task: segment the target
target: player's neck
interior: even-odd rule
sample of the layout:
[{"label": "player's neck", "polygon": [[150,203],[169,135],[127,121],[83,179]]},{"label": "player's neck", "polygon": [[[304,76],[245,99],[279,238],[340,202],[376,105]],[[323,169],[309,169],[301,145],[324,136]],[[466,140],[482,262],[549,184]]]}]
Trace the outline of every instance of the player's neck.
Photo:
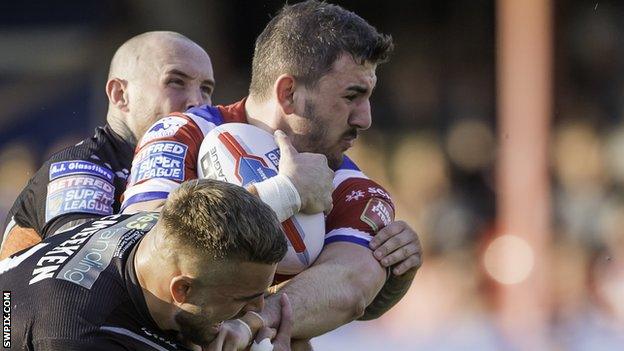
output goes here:
[{"label": "player's neck", "polygon": [[124,140],[134,146],[137,144],[137,139],[133,132],[123,120],[123,119],[110,113],[107,116],[107,122],[110,126],[112,130]]},{"label": "player's neck", "polygon": [[245,103],[245,109],[247,117],[247,121],[251,124],[272,134],[275,130],[279,128],[279,117],[278,113],[275,109],[274,104],[272,104],[270,99],[265,101],[260,102],[252,96],[249,96]]}]

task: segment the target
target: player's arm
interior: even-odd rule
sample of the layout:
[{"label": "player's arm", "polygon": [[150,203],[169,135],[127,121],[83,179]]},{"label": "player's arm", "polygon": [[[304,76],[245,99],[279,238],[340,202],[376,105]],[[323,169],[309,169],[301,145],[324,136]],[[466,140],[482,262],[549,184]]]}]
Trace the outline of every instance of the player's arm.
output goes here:
[{"label": "player's arm", "polygon": [[366,309],[364,314],[357,319],[359,320],[370,320],[378,318],[399,302],[402,297],[406,294],[410,287],[417,270],[415,268],[402,275],[398,276],[393,276],[386,282],[381,290],[377,295],[374,300]]},{"label": "player's arm", "polygon": [[385,267],[392,269],[392,274],[374,300],[367,308],[363,316],[358,319],[363,320],[368,320],[378,318],[386,312],[397,303],[408,291],[418,269],[422,264],[422,251],[418,236],[408,224],[402,221],[396,221],[391,223],[379,231],[376,236],[372,239],[369,246],[374,250],[374,256]]},{"label": "player's arm", "polygon": [[87,213],[67,213],[54,218],[45,224],[40,233],[36,229],[25,226],[19,226],[13,217],[6,228],[0,249],[0,260],[12,255],[17,252],[35,245],[43,240],[41,238],[46,238],[76,227],[94,219],[102,217],[102,215]]},{"label": "player's arm", "polygon": [[13,221],[8,225],[4,236],[2,245],[0,247],[0,260],[9,256],[23,249],[33,246],[42,241],[42,238],[46,238],[77,227],[85,223],[103,216],[101,215],[86,213],[69,213],[57,217],[45,224],[40,235],[34,228],[23,227]]},{"label": "player's arm", "polygon": [[[396,283],[403,289],[411,283],[410,275],[403,276],[410,282],[390,283],[385,287],[393,292],[379,295],[377,302],[372,303],[386,280],[386,269],[373,255],[369,242],[381,232],[384,237],[380,241],[387,250],[389,238],[395,238],[389,242],[399,248],[406,238],[406,233],[416,235],[402,222],[394,222],[394,208],[391,198],[385,190],[373,181],[361,178],[351,178],[339,184],[333,194],[334,208],[327,218],[327,234],[323,251],[314,265],[282,286],[292,299],[296,323],[292,338],[308,338],[333,329],[354,319],[360,318],[365,315],[366,308],[372,304],[372,308],[378,312],[382,308],[377,305],[382,305],[385,311],[403,295],[394,292]],[[269,297],[266,310],[267,318],[272,318],[274,302]],[[390,258],[386,257],[386,261],[404,257],[401,250],[397,253],[390,252]],[[299,323],[299,318],[303,318],[304,323]],[[300,317],[299,313],[307,314]]]},{"label": "player's arm", "polygon": [[19,198],[15,202],[11,211],[10,220],[7,225],[0,246],[0,260],[12,255],[17,252],[35,245],[42,241],[42,239],[65,231],[74,228],[91,220],[103,216],[103,214],[89,213],[80,211],[64,213],[53,218],[44,223],[40,227],[37,220],[37,215],[32,213],[35,210],[29,210],[36,207],[25,203],[33,198],[24,199],[28,196],[23,194],[31,194],[37,190],[31,183],[22,191]]},{"label": "player's arm", "polygon": [[215,127],[212,123],[195,116],[179,113],[175,113],[154,123],[143,136],[139,142],[133,159],[131,172],[128,178],[128,184],[123,196],[122,213],[134,213],[142,211],[160,211],[169,193],[174,190],[184,181],[197,178],[197,167],[198,152],[206,130]]},{"label": "player's arm", "polygon": [[[385,282],[386,272],[373,256],[371,251],[366,247],[345,242],[335,242],[324,248],[314,265],[300,273],[285,284],[279,291],[287,293],[292,303],[294,324],[292,333],[292,337],[298,339],[308,339],[325,333],[349,322],[359,318],[363,315],[366,308],[373,300]],[[279,319],[278,296],[272,295],[267,298],[263,316],[269,325]]]},{"label": "player's arm", "polygon": [[41,242],[41,237],[33,228],[25,228],[15,224],[11,228],[7,228],[4,239],[0,248],[0,260],[8,257],[22,250]]}]

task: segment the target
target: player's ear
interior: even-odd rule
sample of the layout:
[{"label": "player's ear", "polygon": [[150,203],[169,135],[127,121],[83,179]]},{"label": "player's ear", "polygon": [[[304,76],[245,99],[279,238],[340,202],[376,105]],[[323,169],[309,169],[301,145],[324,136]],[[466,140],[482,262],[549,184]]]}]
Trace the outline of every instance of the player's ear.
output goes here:
[{"label": "player's ear", "polygon": [[294,99],[295,85],[295,78],[291,75],[285,74],[281,74],[277,79],[274,85],[274,89],[276,96],[277,101],[285,115],[289,115],[294,113],[295,109]]},{"label": "player's ear", "polygon": [[118,108],[124,112],[128,112],[128,102],[127,81],[122,79],[117,78],[113,78],[108,80],[106,86],[106,92],[110,103]]},{"label": "player's ear", "polygon": [[173,299],[175,303],[179,305],[187,302],[189,291],[192,285],[192,281],[190,277],[184,276],[176,276],[171,279],[170,284],[170,292]]}]

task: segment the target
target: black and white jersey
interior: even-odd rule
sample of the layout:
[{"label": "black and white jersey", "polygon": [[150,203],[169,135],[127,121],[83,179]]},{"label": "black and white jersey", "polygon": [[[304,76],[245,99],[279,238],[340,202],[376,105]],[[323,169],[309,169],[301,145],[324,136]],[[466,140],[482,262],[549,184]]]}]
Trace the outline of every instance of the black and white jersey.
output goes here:
[{"label": "black and white jersey", "polygon": [[0,289],[3,293],[4,305],[10,305],[10,347],[15,349],[38,350],[187,350],[176,339],[176,334],[161,330],[151,317],[135,272],[133,261],[137,245],[143,237],[156,223],[159,214],[150,212],[131,215],[113,215],[89,222],[71,230],[53,236],[0,262]]},{"label": "black and white jersey", "polygon": [[5,221],[5,228],[9,229],[15,223],[24,228],[32,228],[43,238],[54,233],[69,222],[86,218],[96,218],[120,212],[120,199],[125,189],[134,151],[133,146],[116,134],[109,125],[96,128],[95,135],[57,153],[47,160],[31,179],[15,201]]}]

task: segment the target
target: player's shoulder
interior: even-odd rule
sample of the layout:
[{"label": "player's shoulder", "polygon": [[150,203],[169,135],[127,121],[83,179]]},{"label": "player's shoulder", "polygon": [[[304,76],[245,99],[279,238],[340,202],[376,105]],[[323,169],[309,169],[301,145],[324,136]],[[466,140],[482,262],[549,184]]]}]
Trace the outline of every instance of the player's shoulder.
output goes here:
[{"label": "player's shoulder", "polygon": [[83,160],[87,161],[92,160],[97,161],[98,157],[92,157],[98,148],[98,142],[92,137],[83,140],[73,145],[68,146],[52,154],[44,163],[44,165],[59,162],[74,160]]},{"label": "player's shoulder", "polygon": [[359,198],[377,197],[385,200],[391,202],[391,197],[384,187],[375,180],[370,178],[357,166],[355,162],[345,155],[343,158],[343,163],[335,170],[333,183],[334,187],[334,197],[342,195],[350,201],[356,200]]},{"label": "player's shoulder", "polygon": [[[92,137],[85,139],[74,145],[69,146],[51,155],[34,174],[15,201],[9,213],[8,218],[13,218],[21,226],[33,228],[41,235],[44,230],[46,223],[53,218],[65,212],[60,209],[64,201],[60,199],[72,188],[78,189],[78,184],[91,183],[96,185],[99,197],[101,191],[113,198],[114,194],[113,182],[115,175],[110,165],[99,156],[102,147],[108,140],[104,134],[104,128],[98,127]],[[59,185],[67,185],[68,180],[74,182],[76,187],[56,186]],[[94,211],[99,215],[112,214],[112,211]],[[54,189],[58,190],[67,189],[50,196]],[[85,213],[92,213],[88,209]],[[82,201],[86,204],[89,201]]]},{"label": "player's shoulder", "polygon": [[372,181],[356,164],[355,162],[345,155],[342,163],[334,172],[334,177],[333,181],[334,189],[337,189],[346,185],[365,182],[367,183]]},{"label": "player's shoulder", "polygon": [[198,107],[194,107],[186,111],[185,114],[196,122],[203,123],[207,123],[211,125],[218,126],[225,123],[231,123],[235,122],[242,123],[246,123],[247,119],[245,109],[245,99],[232,104],[226,105],[219,105],[215,106],[207,105],[203,105]]},{"label": "player's shoulder", "polygon": [[201,105],[203,106],[194,107],[186,111],[184,114],[192,118],[195,117],[194,120],[198,120],[203,121],[217,125],[222,125],[225,121],[224,117],[222,113],[222,106]]},{"label": "player's shoulder", "polygon": [[381,184],[365,175],[359,167],[348,157],[344,156],[342,165],[335,171],[333,196],[335,212],[340,212],[347,209],[357,207],[356,203],[367,207],[381,203],[394,213],[394,206],[391,195]]},{"label": "player's shoulder", "polygon": [[191,143],[198,138],[201,138],[204,133],[206,128],[205,124],[207,124],[206,120],[194,114],[188,113],[173,113],[165,117],[158,120],[147,129],[138,144],[139,149],[155,141],[161,141],[165,140],[182,142],[186,144]]},{"label": "player's shoulder", "polygon": [[247,123],[247,118],[245,108],[246,98],[239,101],[232,104],[226,105],[218,105],[217,107],[223,118],[223,123]]},{"label": "player's shoulder", "polygon": [[325,244],[341,241],[352,242],[367,247],[370,240],[379,230],[394,220],[394,206],[391,196],[380,184],[366,176],[354,162],[345,156],[342,164],[335,172],[332,210],[326,218],[326,228],[327,232]]},{"label": "player's shoulder", "polygon": [[69,146],[55,153],[48,158],[37,171],[27,186],[28,187],[35,186],[39,184],[45,185],[58,179],[74,175],[88,176],[92,176],[100,178],[112,184],[115,177],[110,165],[97,155],[99,143],[92,138],[88,138],[74,145]]},{"label": "player's shoulder", "polygon": [[190,144],[201,141],[206,134],[215,127],[224,123],[224,119],[219,108],[207,105],[203,105],[189,109],[185,112],[174,112],[165,117],[158,120],[150,126],[141,139],[138,146],[140,148],[155,141],[176,141],[185,144]]},{"label": "player's shoulder", "polygon": [[[111,165],[94,152],[57,155],[50,159],[36,175],[39,186],[45,186],[45,197],[40,198],[45,204],[45,224],[60,216],[73,213],[86,213],[101,216],[112,214],[115,201],[115,182],[118,175],[114,171]],[[76,148],[82,148],[79,144]]]},{"label": "player's shoulder", "polygon": [[216,106],[204,105],[191,108],[184,112],[175,112],[164,118],[160,119],[150,126],[139,142],[139,148],[153,141],[162,140],[168,140],[179,141],[185,143],[199,142],[208,132],[216,127],[225,123],[237,122],[246,123],[246,116],[244,106],[245,99],[230,105],[220,105]]}]

